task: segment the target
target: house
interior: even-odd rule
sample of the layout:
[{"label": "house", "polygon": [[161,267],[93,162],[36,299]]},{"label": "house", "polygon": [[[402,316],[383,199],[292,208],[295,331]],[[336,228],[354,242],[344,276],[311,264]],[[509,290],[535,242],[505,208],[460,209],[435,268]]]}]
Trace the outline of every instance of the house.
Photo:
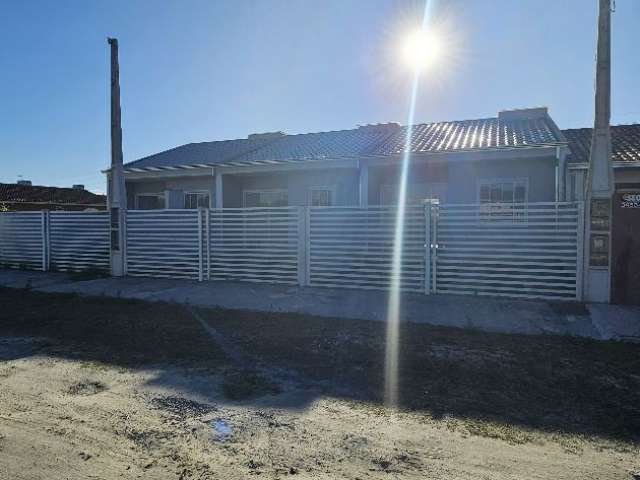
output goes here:
[{"label": "house", "polygon": [[29,180],[22,180],[14,184],[0,183],[0,210],[19,211],[62,210],[84,211],[89,210],[106,210],[106,196],[95,194],[84,189],[84,185],[75,185],[71,188],[67,188],[43,186],[33,186]]},{"label": "house", "polygon": [[[619,125],[611,127],[612,161],[614,172],[614,181],[618,190],[626,188],[640,188],[640,124],[632,124],[630,125]],[[567,139],[571,152],[567,160],[568,172],[568,198],[574,200],[583,200],[587,175],[592,132],[592,128],[565,129],[562,132]]]},{"label": "house", "polygon": [[279,132],[249,135],[247,139],[229,140],[188,144],[125,164],[128,209],[173,209],[205,207],[226,208],[279,206],[365,206],[397,203],[398,181],[408,133],[411,159],[407,197],[410,202],[419,202],[426,198],[436,198],[445,203],[539,202],[565,199],[567,161],[570,151],[568,140],[544,108],[502,111],[494,118],[420,124],[409,127],[393,123],[365,125],[349,130],[290,135]]},{"label": "house", "polygon": [[[614,126],[610,127],[612,163],[614,173],[615,191],[612,201],[611,262],[611,280],[612,302],[623,304],[640,304],[640,276],[640,124]],[[568,158],[568,187],[571,199],[583,200],[587,176],[592,130],[588,128],[563,130],[569,142],[571,153]]]}]

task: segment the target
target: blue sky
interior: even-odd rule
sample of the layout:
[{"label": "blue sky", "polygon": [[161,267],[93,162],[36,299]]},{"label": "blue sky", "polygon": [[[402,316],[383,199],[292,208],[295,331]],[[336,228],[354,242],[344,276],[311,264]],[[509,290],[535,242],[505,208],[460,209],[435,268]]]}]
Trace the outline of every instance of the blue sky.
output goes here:
[{"label": "blue sky", "polygon": [[[295,133],[353,128],[356,124],[392,121],[406,122],[411,75],[399,60],[399,39],[421,21],[421,1],[376,0],[152,1],[20,1],[3,2],[0,29],[0,85],[3,99],[0,103],[0,182],[15,182],[19,175],[38,184],[66,186],[79,182],[96,191],[105,191],[103,176],[98,172],[109,165],[109,54],[106,36],[117,36],[120,42],[124,156],[127,161],[190,142],[246,137],[248,133],[279,130]],[[592,121],[594,56],[597,0],[438,0],[432,20],[446,42],[446,54],[435,68],[422,76],[415,122],[493,117],[501,109],[546,105],[561,128],[589,126]],[[640,56],[636,53],[640,40],[640,0],[618,0],[613,19],[612,124],[640,122]]]}]

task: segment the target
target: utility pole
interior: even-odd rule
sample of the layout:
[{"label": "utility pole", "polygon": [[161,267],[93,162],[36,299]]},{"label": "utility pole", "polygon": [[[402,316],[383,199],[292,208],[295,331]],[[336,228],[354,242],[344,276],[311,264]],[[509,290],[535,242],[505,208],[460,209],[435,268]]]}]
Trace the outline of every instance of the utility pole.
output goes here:
[{"label": "utility pole", "polygon": [[123,169],[122,136],[121,121],[119,75],[118,52],[118,41],[114,38],[107,38],[111,51],[111,166],[108,178],[108,201],[110,213],[110,249],[111,253],[110,257],[111,271],[112,276],[125,276],[125,237],[126,193]]},{"label": "utility pole", "polygon": [[612,198],[614,191],[614,177],[611,159],[610,115],[611,93],[611,0],[599,0],[598,32],[597,41],[595,95],[595,116],[591,144],[586,190],[585,222],[586,234],[585,263],[584,274],[586,301],[608,303],[610,299],[611,267],[611,238]]}]

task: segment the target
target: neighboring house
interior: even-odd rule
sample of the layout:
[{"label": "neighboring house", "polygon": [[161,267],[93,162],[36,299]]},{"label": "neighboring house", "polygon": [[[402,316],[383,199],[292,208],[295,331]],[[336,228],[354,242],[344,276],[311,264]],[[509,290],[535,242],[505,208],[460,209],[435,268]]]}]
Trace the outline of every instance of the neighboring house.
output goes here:
[{"label": "neighboring house", "polygon": [[21,181],[15,184],[8,184],[0,183],[0,210],[17,211],[62,210],[82,211],[87,210],[106,210],[106,196],[98,195],[88,191],[81,185],[76,185],[71,188],[67,188],[40,186],[32,186],[30,181]]},{"label": "neighboring house", "polygon": [[[611,126],[612,159],[616,188],[640,188],[640,124],[633,124],[629,125]],[[587,175],[592,132],[592,128],[581,128],[579,129],[568,129],[562,131],[568,141],[571,152],[568,158],[568,181],[567,190],[569,199],[583,200]]]},{"label": "neighboring house", "polygon": [[421,124],[408,127],[393,123],[361,126],[351,130],[289,135],[280,132],[250,135],[245,139],[189,144],[125,164],[125,175],[129,209],[220,207],[302,206],[306,205],[361,206],[397,203],[398,181],[408,133],[411,159],[407,197],[411,203],[435,197],[445,203],[526,202],[552,201],[565,199],[566,161],[569,151],[567,140],[544,108],[502,111],[494,118]]}]

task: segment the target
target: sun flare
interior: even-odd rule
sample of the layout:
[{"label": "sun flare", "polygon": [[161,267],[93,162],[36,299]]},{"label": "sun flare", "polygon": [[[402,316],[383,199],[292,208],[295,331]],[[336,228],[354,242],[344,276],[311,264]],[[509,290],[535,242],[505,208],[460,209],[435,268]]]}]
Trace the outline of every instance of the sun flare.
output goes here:
[{"label": "sun flare", "polygon": [[440,40],[437,35],[422,30],[418,30],[408,35],[403,43],[402,54],[404,63],[410,68],[417,71],[421,71],[433,65],[442,55],[442,45]]}]

